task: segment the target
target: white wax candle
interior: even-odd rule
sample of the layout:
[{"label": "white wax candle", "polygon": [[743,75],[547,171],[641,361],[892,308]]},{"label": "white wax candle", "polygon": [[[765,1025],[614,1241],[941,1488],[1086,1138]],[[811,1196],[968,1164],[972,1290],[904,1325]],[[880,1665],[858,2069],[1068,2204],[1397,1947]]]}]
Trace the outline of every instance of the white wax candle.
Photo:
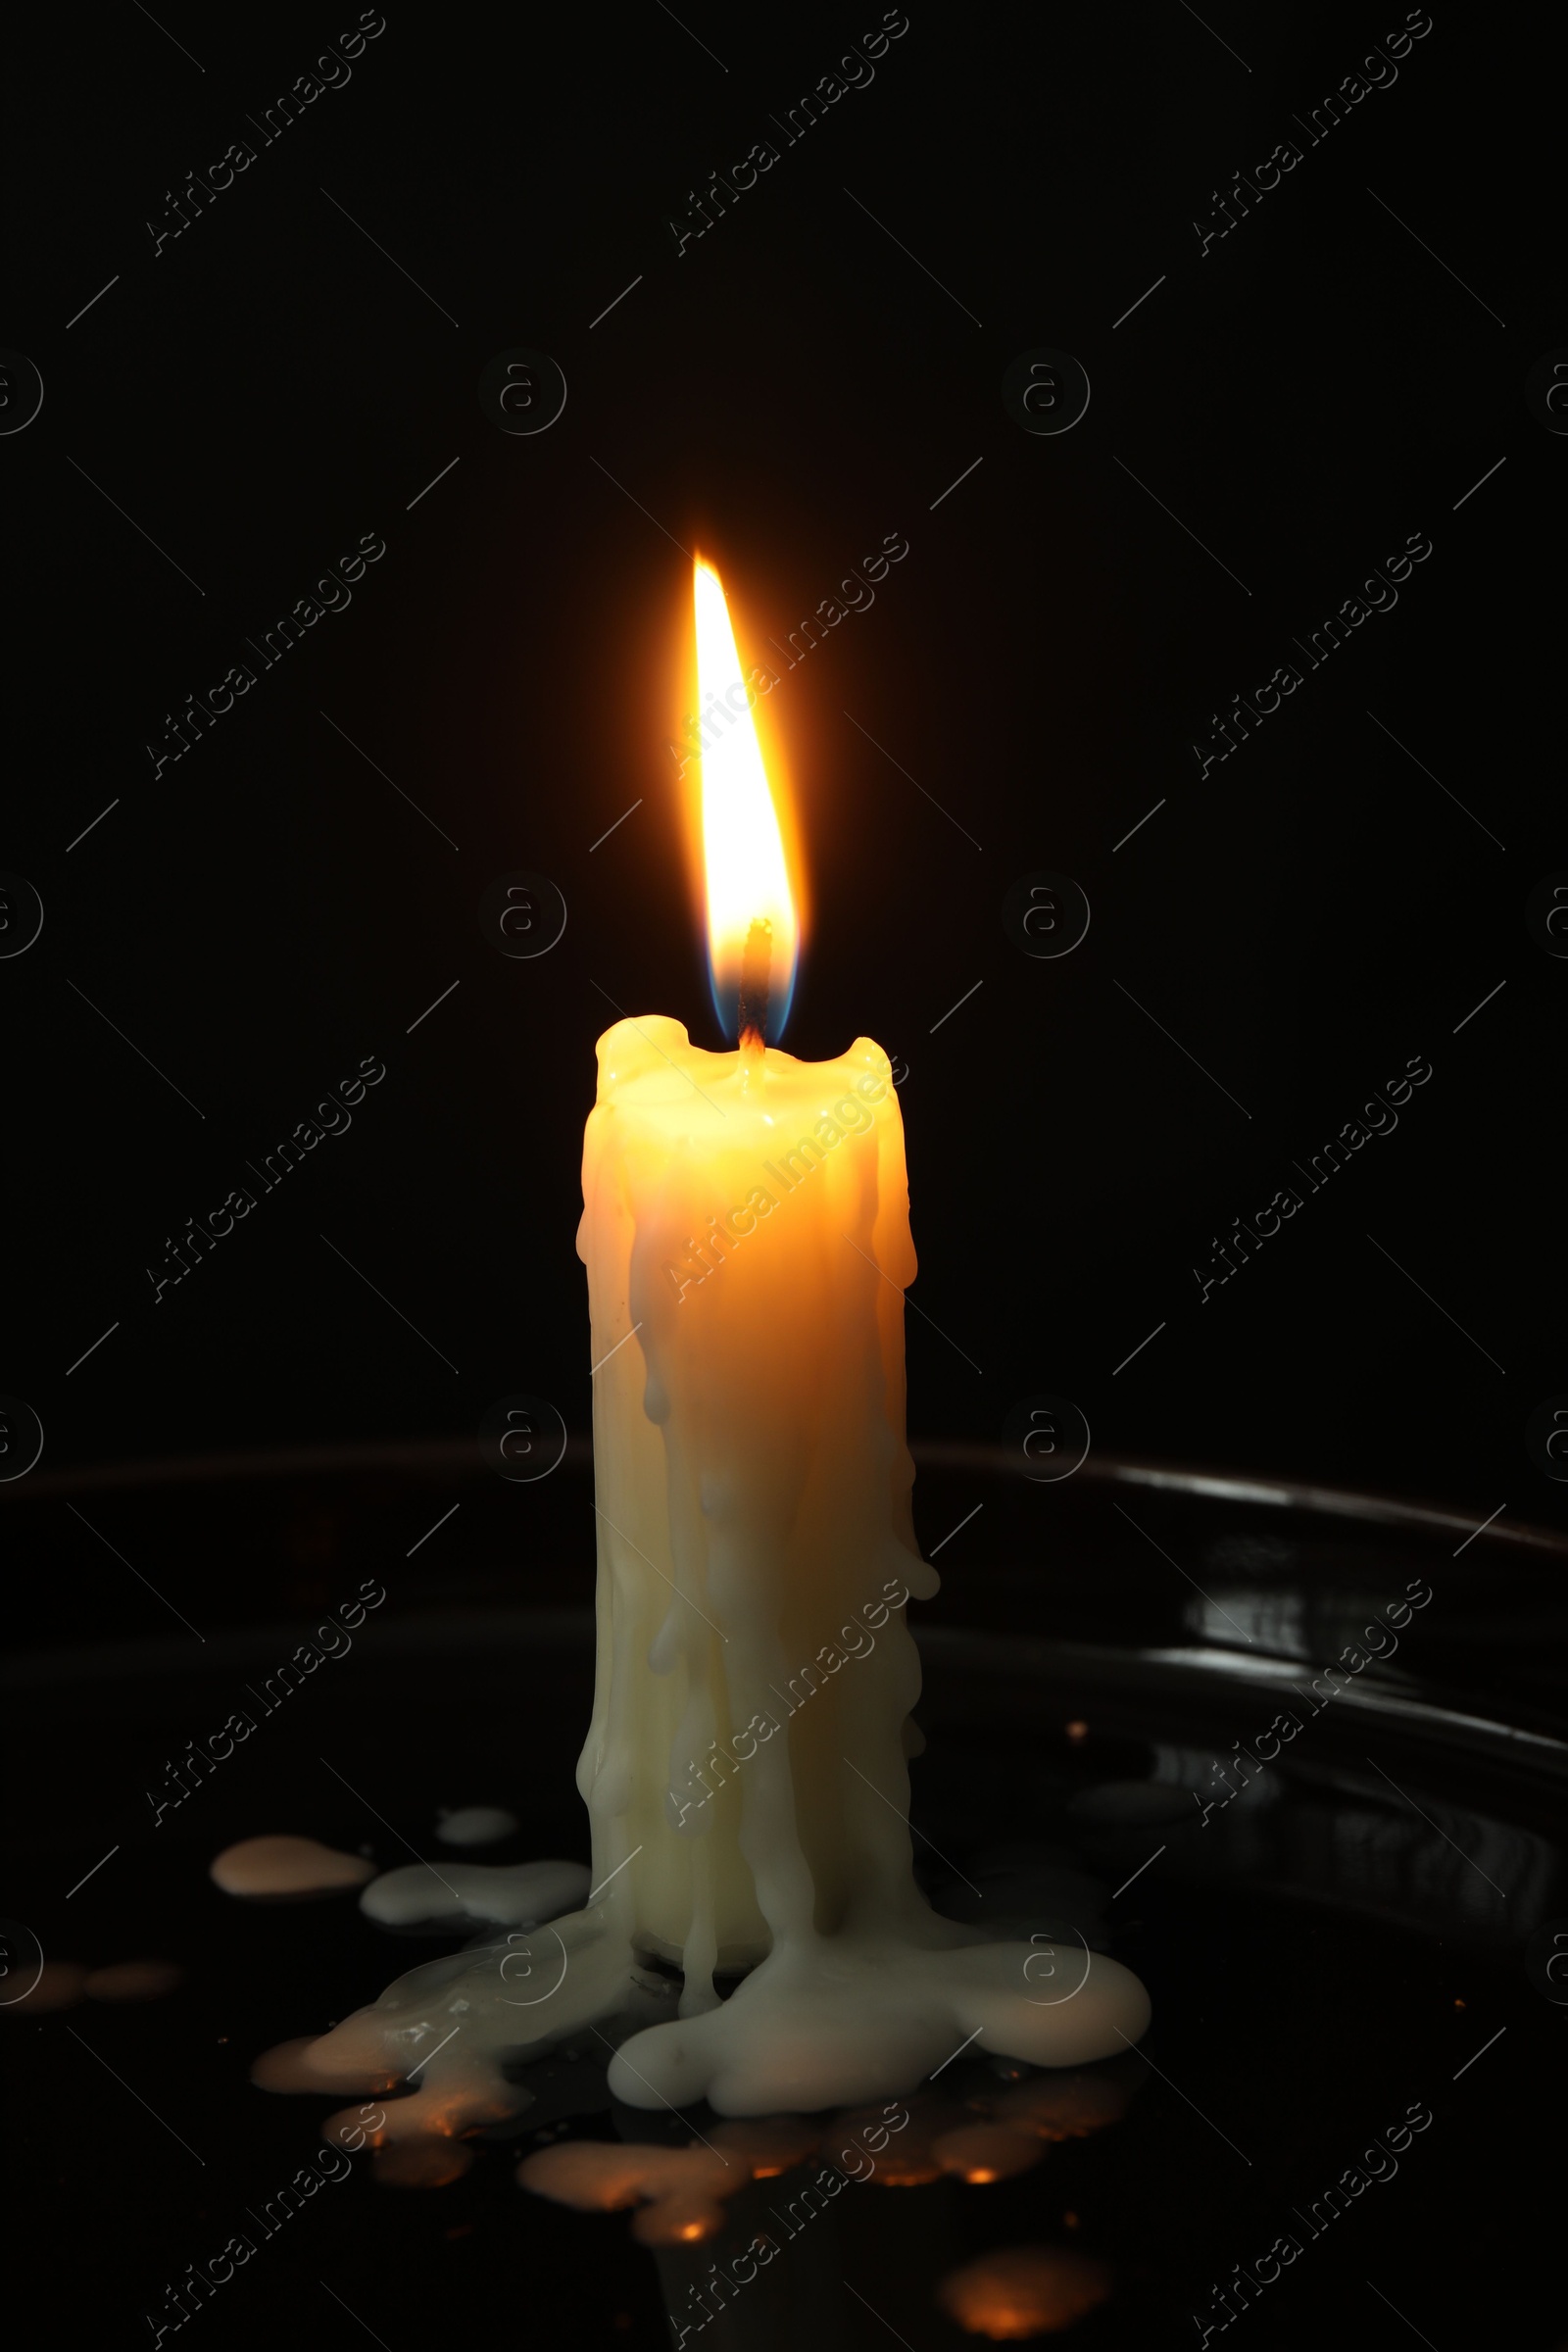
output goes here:
[{"label": "white wax candle", "polygon": [[834,1062],[806,1064],[775,1049],[713,1054],[691,1045],[681,1024],[654,1016],[617,1023],[599,1043],[599,1100],[587,1127],[579,1248],[589,1273],[599,1548],[599,1656],[595,1710],[577,1778],[592,1818],[595,1886],[617,1874],[633,1941],[685,1963],[688,2009],[711,2001],[710,1969],[758,1960],[776,1934],[836,1928],[858,1904],[898,1910],[909,1880],[906,1755],[920,1668],[902,1603],[938,1588],[913,1544],[904,1412],[903,1287],[913,1277],[902,1124],[886,1054],[863,1038]]}]

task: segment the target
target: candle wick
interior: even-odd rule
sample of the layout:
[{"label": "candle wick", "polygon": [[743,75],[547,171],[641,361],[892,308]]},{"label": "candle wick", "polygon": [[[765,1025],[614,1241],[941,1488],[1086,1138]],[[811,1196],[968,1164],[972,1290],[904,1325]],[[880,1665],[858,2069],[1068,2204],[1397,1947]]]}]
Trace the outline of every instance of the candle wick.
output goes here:
[{"label": "candle wick", "polygon": [[765,1049],[771,971],[772,922],[759,917],[750,924],[743,955],[738,1006],[740,1041],[743,1052],[760,1053]]}]

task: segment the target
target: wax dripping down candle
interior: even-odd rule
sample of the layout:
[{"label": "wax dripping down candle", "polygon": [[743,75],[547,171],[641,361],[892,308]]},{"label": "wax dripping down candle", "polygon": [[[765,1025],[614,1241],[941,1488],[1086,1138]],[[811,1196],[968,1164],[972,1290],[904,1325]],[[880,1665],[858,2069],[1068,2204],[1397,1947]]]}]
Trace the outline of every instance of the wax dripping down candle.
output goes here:
[{"label": "wax dripping down candle", "polygon": [[[502,1941],[406,1978],[289,2065],[346,2089],[418,2072],[416,2094],[388,2108],[394,2131],[471,2132],[527,2103],[516,2062],[605,2025],[612,2093],[633,2107],[710,2103],[730,2116],[807,2110],[897,2095],[963,2048],[1060,2066],[1116,2054],[1144,2032],[1150,2005],[1137,1978],[1104,1954],[1009,1938],[940,1917],[915,1883],[908,1813],[920,1664],[903,1605],[938,1588],[914,1542],[905,1433],[904,1291],[914,1278],[902,1120],[886,1053],[863,1036],[834,1060],[808,1064],[766,1043],[787,1011],[801,933],[782,827],[746,702],[741,663],[717,575],[697,564],[694,613],[700,688],[729,698],[738,720],[703,758],[701,827],[714,1001],[737,1051],[704,1052],[677,1021],[652,1013],[621,1020],[599,1041],[599,1093],[585,1132],[579,1250],[588,1270],[598,1547],[598,1651],[593,1713],[576,1777],[593,1828],[587,1903],[541,1931],[525,1964]],[[394,1873],[432,1910],[447,1907],[425,1873]],[[669,1979],[646,1972],[649,1957],[679,1967],[678,2017]],[[712,1981],[723,1970],[750,1972],[722,2003]],[[519,1919],[511,1886],[485,1917]]]}]

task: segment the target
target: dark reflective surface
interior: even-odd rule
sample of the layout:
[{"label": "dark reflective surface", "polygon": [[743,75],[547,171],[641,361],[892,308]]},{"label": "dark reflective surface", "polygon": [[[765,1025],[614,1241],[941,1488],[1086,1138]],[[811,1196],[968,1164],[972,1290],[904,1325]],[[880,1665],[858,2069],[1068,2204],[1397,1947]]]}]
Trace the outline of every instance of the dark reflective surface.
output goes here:
[{"label": "dark reflective surface", "polygon": [[[1561,1539],[1464,1517],[1097,1462],[1057,1489],[1029,1488],[983,1452],[953,1448],[921,1460],[917,1523],[946,1584],[917,1617],[928,1750],[914,1769],[922,1878],[952,1914],[1115,1950],[1150,1983],[1156,2021],[1132,2069],[1126,2112],[1083,2137],[1040,2139],[1025,2169],[998,2180],[866,2179],[801,2204],[823,2155],[745,2188],[701,2245],[649,2253],[624,2213],[580,2213],[516,2187],[515,2159],[559,2136],[687,2141],[715,2123],[612,2110],[590,2058],[532,2070],[539,2107],[451,2187],[419,2192],[329,2181],[184,2324],[223,2343],[340,2342],[361,2322],[396,2352],[462,2327],[564,2342],[668,2343],[665,2307],[705,2344],[959,2344],[942,2283],[998,2249],[1034,2247],[1103,2265],[1111,2292],[1073,2327],[1084,2346],[1190,2341],[1234,2324],[1257,2346],[1318,2343],[1329,2327],[1388,2342],[1415,2328],[1443,2351],[1482,2332],[1547,2347],[1568,2334],[1553,2254],[1568,2022],[1525,1971],[1526,1940],[1564,1918]],[[485,1861],[582,1851],[585,1825],[571,1779],[591,1697],[591,1513],[578,1450],[540,1488],[514,1490],[444,1446],[425,1454],[275,1464],[270,1474],[45,1484],[6,1498],[19,1647],[10,1671],[12,1872],[4,1904],[57,1961],[180,1960],[188,1983],[158,2002],[0,2015],[13,2096],[11,2209],[41,2280],[70,2278],[73,2325],[150,2341],[188,2264],[202,2266],[315,2155],[328,2102],[264,2096],[247,2080],[256,2051],[339,2018],[433,1948],[372,1929],[348,1898],[247,1910],[210,1886],[208,1861],[237,1837],[291,1829],[394,1865],[433,1846],[438,1807],[496,1801],[521,1824]],[[387,1591],[343,1654],[328,1661],[154,1829],[147,1792],[367,1577]],[[918,2094],[905,2147],[988,2118],[1013,2079],[965,2057]],[[717,2286],[760,2230],[778,2252],[743,2288]],[[967,2307],[1005,2320],[1000,2290],[970,2278]]]}]

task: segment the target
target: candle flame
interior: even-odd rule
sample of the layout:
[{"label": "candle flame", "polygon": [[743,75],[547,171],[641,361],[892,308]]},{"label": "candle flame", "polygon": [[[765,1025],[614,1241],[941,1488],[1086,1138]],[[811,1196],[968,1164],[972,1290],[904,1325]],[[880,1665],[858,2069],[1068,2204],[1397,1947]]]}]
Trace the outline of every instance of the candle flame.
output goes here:
[{"label": "candle flame", "polygon": [[698,704],[704,746],[700,757],[703,858],[706,879],[710,969],[715,1009],[728,1036],[741,1035],[743,966],[750,1008],[760,984],[767,1001],[765,1034],[776,1040],[787,1016],[798,963],[800,929],[779,816],[754,724],[752,701],[718,573],[700,557],[695,560],[694,598]]}]

